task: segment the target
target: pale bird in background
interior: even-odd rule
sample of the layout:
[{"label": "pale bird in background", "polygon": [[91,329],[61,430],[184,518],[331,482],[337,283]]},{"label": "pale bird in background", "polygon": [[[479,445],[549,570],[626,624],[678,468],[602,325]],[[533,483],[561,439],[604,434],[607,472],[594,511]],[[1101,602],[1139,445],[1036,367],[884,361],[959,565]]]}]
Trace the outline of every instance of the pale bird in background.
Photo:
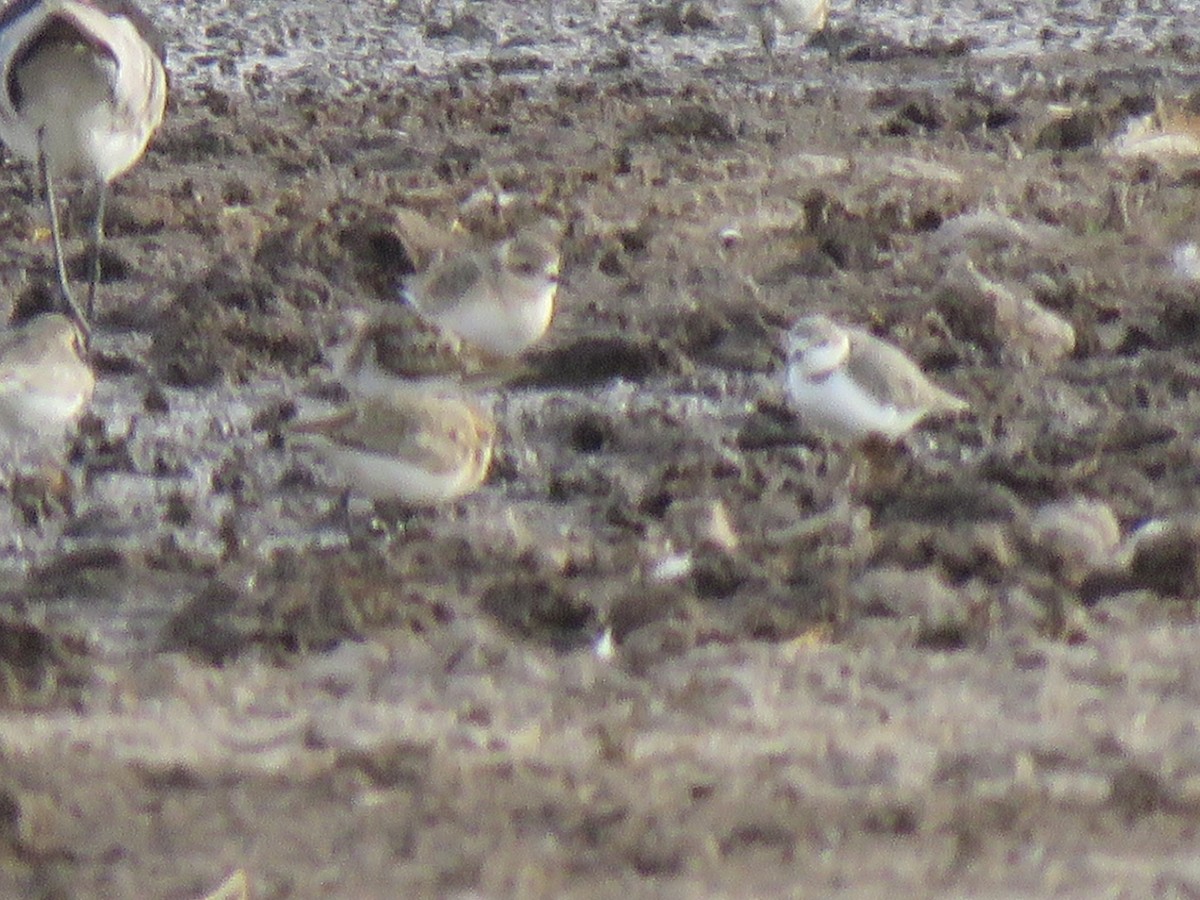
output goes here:
[{"label": "pale bird in background", "polygon": [[99,191],[91,241],[91,270],[87,306],[90,317],[100,273],[100,257],[108,185],[137,162],[164,116],[167,90],[163,40],[145,14],[129,0],[14,0],[0,12],[0,139],[17,155],[37,164],[52,231],[56,268],[65,305],[87,335],[87,321],[71,292],[65,265],[54,183],[59,175],[96,181]]},{"label": "pale bird in background", "polygon": [[826,27],[829,13],[829,0],[738,0],[743,11],[758,30],[761,43],[766,52],[773,56],[780,28],[785,32],[804,32],[811,35],[821,31]]},{"label": "pale bird in background", "polygon": [[394,392],[390,397],[374,396],[350,401],[328,416],[292,422],[287,429],[300,445],[313,449],[331,466],[338,481],[353,494],[375,501],[395,502],[414,507],[438,505],[470,493],[482,484],[490,465],[496,427],[490,415],[476,405],[462,398],[412,390]]},{"label": "pale bird in background", "polygon": [[413,307],[425,318],[484,352],[502,356],[515,356],[531,346],[546,332],[553,314],[561,260],[556,225],[527,229],[486,249],[444,255],[406,285],[406,296]]},{"label": "pale bird in background", "polygon": [[818,315],[801,318],[787,335],[784,386],[791,404],[805,427],[818,430],[841,442],[857,443],[875,435],[895,442],[928,416],[961,412],[967,408],[968,403],[933,384],[903,351],[863,330],[838,324],[826,316]]},{"label": "pale bird in background", "polygon": [[91,400],[95,384],[94,374],[83,358],[82,334],[70,318],[59,314],[43,314],[17,327],[0,332],[0,427],[8,439],[60,439],[67,429],[77,421]]}]

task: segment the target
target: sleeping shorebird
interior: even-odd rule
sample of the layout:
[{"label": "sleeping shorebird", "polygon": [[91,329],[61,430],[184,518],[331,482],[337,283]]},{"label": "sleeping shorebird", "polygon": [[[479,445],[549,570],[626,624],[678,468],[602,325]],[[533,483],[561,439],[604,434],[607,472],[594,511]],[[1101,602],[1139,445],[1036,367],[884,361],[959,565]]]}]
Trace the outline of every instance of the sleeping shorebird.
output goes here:
[{"label": "sleeping shorebird", "polygon": [[421,390],[400,390],[387,397],[374,395],[349,402],[327,417],[299,420],[288,425],[288,433],[301,445],[315,450],[332,468],[339,482],[355,495],[382,502],[397,502],[409,506],[430,506],[449,501],[473,491],[483,482],[490,464],[496,428],[493,420],[486,412],[466,400]]},{"label": "sleeping shorebird", "polygon": [[930,415],[965,411],[968,403],[933,384],[902,350],[862,330],[837,324],[826,316],[818,315],[801,318],[788,335],[786,347],[785,390],[804,427],[822,431],[838,441],[854,444],[876,435],[893,442],[904,436],[921,420]]},{"label": "sleeping shorebird", "polygon": [[327,351],[334,377],[354,395],[359,397],[389,395],[400,389],[422,386],[433,388],[466,383],[479,386],[499,383],[524,371],[519,361],[486,353],[456,335],[427,320],[414,308],[397,304],[389,304],[376,312],[354,311],[348,315],[348,333]]},{"label": "sleeping shorebird", "polygon": [[103,238],[108,183],[126,171],[143,155],[148,141],[163,119],[167,90],[163,40],[145,14],[129,0],[12,0],[0,13],[0,138],[14,153],[37,164],[52,231],[56,268],[65,305],[87,335],[87,323],[71,292],[62,251],[62,239],[53,180],[60,176],[93,179],[100,185],[91,242],[91,273],[86,311],[91,314],[100,273],[100,249]]},{"label": "sleeping shorebird", "polygon": [[557,225],[548,223],[543,227],[530,228],[489,248],[449,255],[437,260],[406,286],[406,296],[413,307],[428,320],[483,351],[500,356],[516,356],[543,336],[552,318],[558,283],[560,253],[556,239]]},{"label": "sleeping shorebird", "polygon": [[757,28],[762,46],[768,55],[773,58],[780,24],[785,32],[803,32],[814,34],[825,29],[828,21],[829,0],[739,0],[741,8]]},{"label": "sleeping shorebird", "polygon": [[22,438],[49,439],[59,438],[78,419],[91,399],[95,383],[94,374],[82,357],[83,345],[81,332],[68,317],[58,314],[42,314],[19,326],[0,332],[0,430],[9,440]]}]

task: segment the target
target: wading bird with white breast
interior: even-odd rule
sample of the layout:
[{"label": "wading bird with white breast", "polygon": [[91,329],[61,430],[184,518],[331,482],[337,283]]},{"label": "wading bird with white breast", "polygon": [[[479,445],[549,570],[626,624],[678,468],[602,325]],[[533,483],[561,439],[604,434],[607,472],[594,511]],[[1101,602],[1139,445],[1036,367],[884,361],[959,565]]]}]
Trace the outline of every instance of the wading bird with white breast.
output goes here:
[{"label": "wading bird with white breast", "polygon": [[38,316],[19,326],[0,331],[0,437],[10,442],[22,439],[57,440],[78,420],[91,400],[95,385],[95,374],[83,358],[82,335],[69,317],[52,313]]},{"label": "wading bird with white breast", "polygon": [[785,32],[803,32],[811,35],[826,29],[828,22],[829,0],[739,0],[740,7],[758,30],[761,43],[767,53],[773,59],[780,25]]},{"label": "wading bird with white breast", "polygon": [[802,317],[787,335],[785,346],[784,388],[790,403],[807,429],[821,431],[840,443],[855,444],[873,436],[897,442],[927,416],[962,413],[969,407],[965,401],[932,383],[915,362],[899,348],[859,328],[842,325],[821,314]]},{"label": "wading bird with white breast", "polygon": [[490,247],[443,256],[407,285],[405,294],[412,307],[432,323],[455,334],[481,350],[499,356],[517,356],[542,337],[551,323],[558,286],[561,254],[558,244],[560,233],[559,224],[548,219]]},{"label": "wading bird with white breast", "polygon": [[71,291],[62,250],[62,238],[54,186],[58,177],[74,177],[96,182],[99,190],[91,241],[91,270],[86,311],[91,315],[100,274],[100,248],[104,234],[104,215],[109,183],[136,164],[164,116],[167,93],[164,41],[147,16],[131,0],[13,0],[0,10],[0,139],[14,154],[37,165],[53,238],[56,268],[66,310],[87,333],[87,321]]},{"label": "wading bird with white breast", "polygon": [[413,388],[396,390],[389,396],[370,396],[346,403],[329,416],[304,418],[288,425],[288,433],[297,445],[312,449],[330,465],[338,482],[350,492],[377,502],[394,502],[413,507],[432,506],[452,501],[475,490],[484,482],[491,460],[497,426],[489,412],[463,398]]}]

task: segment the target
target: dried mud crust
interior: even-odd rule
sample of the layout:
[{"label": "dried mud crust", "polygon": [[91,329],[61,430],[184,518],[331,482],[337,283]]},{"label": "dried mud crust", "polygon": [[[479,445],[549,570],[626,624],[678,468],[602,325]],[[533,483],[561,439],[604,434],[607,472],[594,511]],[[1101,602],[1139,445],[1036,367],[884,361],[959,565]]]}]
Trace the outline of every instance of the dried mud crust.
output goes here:
[{"label": "dried mud crust", "polygon": [[[1117,885],[1133,894],[1193,890],[1200,762],[1196,749],[1197,461],[1196,286],[1170,277],[1170,252],[1195,229],[1196,170],[1106,159],[1099,147],[1129,113],[1151,109],[1160,81],[1118,59],[1057,61],[1077,75],[1002,93],[981,77],[954,91],[923,89],[944,59],[844,65],[889,87],[754,88],[732,78],[620,73],[539,88],[493,76],[255,103],[213,92],[181,98],[148,159],[118,189],[98,325],[102,390],[70,453],[73,496],[52,508],[9,493],[16,574],[1,627],[0,886],[8,896],[199,896],[240,867],[256,896],[781,896],[792,892],[1088,894]],[[412,267],[410,211],[442,225],[473,214],[469,196],[496,187],[567,224],[563,287],[555,323],[521,379],[489,396],[505,436],[487,489],[460,504],[338,534],[321,477],[277,435],[353,308],[385,298]],[[972,416],[931,426],[901,452],[853,458],[803,439],[774,390],[779,330],[813,308],[865,325],[906,347],[941,384],[971,401]],[[989,208],[1043,229],[1049,240],[967,244],[995,277],[1024,285],[1075,329],[1075,350],[1051,363],[1018,360],[986,317],[968,313],[945,273],[944,223]],[[1027,539],[1026,520],[1037,505],[1078,494],[1107,500],[1125,532],[1148,517],[1176,518],[1176,527],[1115,581],[1082,579]],[[44,303],[50,276],[35,200],[16,171],[1,184],[14,236],[0,248],[0,282],[18,307]],[[686,576],[655,580],[674,550],[697,553]],[[617,646],[611,661],[589,649],[607,627]],[[1086,101],[1089,114],[1065,120],[1048,106]]]}]

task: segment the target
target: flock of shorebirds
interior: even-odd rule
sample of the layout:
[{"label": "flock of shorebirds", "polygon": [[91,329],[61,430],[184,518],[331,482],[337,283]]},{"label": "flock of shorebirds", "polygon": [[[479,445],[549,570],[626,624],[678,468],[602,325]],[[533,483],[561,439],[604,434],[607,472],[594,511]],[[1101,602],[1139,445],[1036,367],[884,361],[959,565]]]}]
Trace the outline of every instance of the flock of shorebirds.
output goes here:
[{"label": "flock of shorebirds", "polygon": [[[0,13],[0,138],[12,152],[36,165],[49,217],[62,307],[0,333],[0,424],[7,435],[60,440],[90,403],[95,381],[88,359],[108,184],[135,164],[164,117],[167,88],[163,41],[148,18],[130,0],[13,0]],[[475,490],[486,478],[497,429],[488,411],[462,393],[462,386],[400,377],[378,364],[375,350],[390,328],[405,328],[414,318],[489,357],[512,361],[539,340],[551,324],[559,279],[561,226],[548,222],[525,228],[497,243],[440,253],[404,286],[404,304],[359,320],[354,341],[335,361],[336,375],[347,386],[351,399],[328,415],[303,417],[288,424],[290,439],[321,454],[349,491],[366,498],[419,506],[439,504]],[[820,315],[799,320],[786,337],[782,387],[802,424],[845,446],[876,437],[898,441],[924,417],[963,410],[966,402],[935,386],[900,349],[863,330]],[[76,302],[64,260],[55,189],[59,178],[80,178],[99,185],[99,200],[91,242],[91,275],[84,307]],[[768,52],[774,47],[778,28],[814,30],[826,25],[827,0],[740,0]]]}]

